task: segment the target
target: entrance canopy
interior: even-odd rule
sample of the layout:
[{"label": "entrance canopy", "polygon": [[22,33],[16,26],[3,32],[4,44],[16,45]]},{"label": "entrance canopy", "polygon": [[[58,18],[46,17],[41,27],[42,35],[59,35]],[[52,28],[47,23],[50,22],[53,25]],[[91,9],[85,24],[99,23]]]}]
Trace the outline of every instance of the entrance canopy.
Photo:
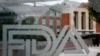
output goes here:
[{"label": "entrance canopy", "polygon": [[19,5],[15,6],[11,6],[5,7],[15,12],[20,15],[21,13],[21,15],[30,14],[36,16],[40,16],[44,14],[48,11],[49,11],[49,7],[42,6],[38,6],[34,7],[35,6],[22,5]]},{"label": "entrance canopy", "polygon": [[32,2],[30,3],[35,2],[39,2],[52,1],[60,1],[58,0],[0,0],[0,3],[27,3]]},{"label": "entrance canopy", "polygon": [[60,12],[65,13],[71,13],[81,4],[79,3],[74,1],[70,1],[64,2],[63,0],[62,4],[57,4],[53,6],[52,5],[52,9],[53,9]]},{"label": "entrance canopy", "polygon": [[[7,1],[8,2],[3,3],[1,2],[0,3],[0,8],[1,6],[13,11],[19,15],[27,15],[38,16],[42,16],[46,14],[44,13],[46,13],[50,10],[52,9],[56,11],[57,12],[63,13],[62,12],[63,10],[66,14],[66,11],[71,12],[73,12],[80,4],[80,3],[69,1],[68,0],[64,1],[59,4],[60,3],[53,4],[55,5],[47,5],[46,3],[44,4],[41,3],[39,4],[43,6],[37,6],[38,2],[41,1],[42,2],[47,1],[61,1],[59,0],[32,0],[32,1],[30,0],[25,1],[27,0],[18,0],[12,1],[10,3],[8,1],[11,1],[10,0]],[[30,2],[29,1],[33,4],[32,6],[28,4],[22,3],[20,3],[20,1],[26,2]],[[37,2],[36,4],[32,3],[34,1]],[[70,11],[68,11],[69,7],[70,5]],[[6,0],[0,0],[1,1],[5,1]],[[19,3],[15,2],[18,1]],[[16,3],[11,3],[13,2],[14,2]],[[52,4],[54,2],[50,3]]]},{"label": "entrance canopy", "polygon": [[[60,1],[62,0],[14,0],[10,1],[12,0],[7,0],[7,3],[6,0],[0,0],[0,7],[6,8],[12,11],[13,11],[19,15],[27,15],[25,14],[35,16],[39,16],[43,15],[50,10],[51,5],[47,5],[46,1],[47,2],[50,1],[54,1],[50,4],[53,4],[53,2]],[[43,3],[44,3],[44,4],[43,5]],[[1,8],[1,10],[2,10],[2,9]]]}]

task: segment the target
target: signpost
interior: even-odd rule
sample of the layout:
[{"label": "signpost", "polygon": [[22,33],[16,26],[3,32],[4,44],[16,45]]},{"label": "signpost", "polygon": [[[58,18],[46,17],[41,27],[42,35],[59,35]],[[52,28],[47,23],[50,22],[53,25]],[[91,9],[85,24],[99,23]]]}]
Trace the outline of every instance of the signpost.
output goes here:
[{"label": "signpost", "polygon": [[[3,39],[2,52],[2,56],[13,56],[13,51],[16,50],[24,50],[25,54],[25,56],[33,56],[31,55],[35,56],[33,55],[44,56],[59,56],[59,55],[63,50],[65,54],[84,54],[82,55],[87,54],[84,56],[87,56],[89,52],[89,51],[86,45],[79,34],[78,34],[77,30],[73,27],[70,27],[65,25],[62,30],[58,36],[57,38],[56,36],[52,29],[49,28],[45,26],[41,25],[3,25]],[[45,48],[41,50],[38,50],[36,44],[37,46],[37,40],[33,38],[34,39],[25,39],[27,40],[21,39],[14,39],[14,35],[41,35],[45,37],[47,43]],[[37,8],[39,7],[37,7],[29,9],[30,8],[24,8],[19,6],[19,8],[11,7],[9,9],[11,8],[12,9],[19,13],[23,12],[21,13],[27,12],[25,13],[30,12],[28,13],[33,12],[35,12],[35,14],[39,14],[41,12],[47,12],[49,9],[45,7],[40,8],[42,7]],[[52,1],[55,1],[53,0],[0,0],[0,3],[19,3],[34,2]],[[69,39],[71,40],[76,48],[75,50],[64,50],[64,46],[65,46]],[[69,11],[73,8],[71,7],[70,9],[70,6],[67,0],[64,1],[66,2],[64,7],[63,10],[64,8],[66,9],[62,11],[66,13],[68,12],[68,13],[72,11]],[[69,12],[65,10],[68,8]],[[26,9],[28,11],[23,11]],[[75,39],[76,37],[77,39],[77,40]],[[81,50],[85,49],[84,50],[84,51]],[[21,9],[23,10],[20,10]],[[34,10],[31,10],[32,9]]]},{"label": "signpost", "polygon": [[[65,54],[84,54],[82,55],[87,54],[88,56],[89,51],[86,45],[79,34],[78,33],[74,27],[65,26],[62,30],[58,36],[57,38],[56,36],[52,30],[52,29],[49,28],[45,26],[39,25],[3,25],[3,44],[2,48],[3,52],[2,51],[2,56],[13,56],[13,50],[25,50],[25,56],[37,55],[40,56],[59,56],[59,54],[63,51],[64,51]],[[13,35],[14,36],[15,35],[41,35],[45,37],[47,41],[46,47],[45,48],[41,50],[37,50],[36,41],[37,43],[36,39],[30,39],[32,40],[26,39],[26,41],[23,39],[14,39]],[[66,44],[66,42],[67,44],[69,37],[76,48],[75,50],[64,50],[63,49]],[[77,39],[76,41],[75,37],[76,35]],[[82,51],[83,48],[84,51]],[[82,49],[81,48],[82,46]]]}]

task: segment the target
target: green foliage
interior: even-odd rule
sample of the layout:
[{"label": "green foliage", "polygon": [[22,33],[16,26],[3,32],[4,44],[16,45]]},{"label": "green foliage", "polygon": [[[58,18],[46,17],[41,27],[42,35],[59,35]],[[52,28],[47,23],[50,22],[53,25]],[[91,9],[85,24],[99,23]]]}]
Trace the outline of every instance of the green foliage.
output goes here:
[{"label": "green foliage", "polygon": [[2,39],[2,25],[5,24],[14,24],[15,22],[14,21],[17,16],[18,15],[14,12],[9,10],[3,10],[1,11],[0,12],[0,42]]},{"label": "green foliage", "polygon": [[94,17],[95,18],[91,18],[98,23],[100,23],[100,12],[96,12],[91,6],[87,5],[87,9],[88,9],[90,15]]},{"label": "green foliage", "polygon": [[30,17],[26,17],[25,20],[22,21],[22,24],[34,24],[35,18],[32,16],[28,16]]},{"label": "green foliage", "polygon": [[[16,38],[27,40],[25,39],[36,39],[38,41],[46,41],[45,37],[40,35],[23,35]],[[30,17],[26,17],[25,20],[22,21],[22,24],[30,25],[34,24],[35,18],[32,16],[28,16]]]}]

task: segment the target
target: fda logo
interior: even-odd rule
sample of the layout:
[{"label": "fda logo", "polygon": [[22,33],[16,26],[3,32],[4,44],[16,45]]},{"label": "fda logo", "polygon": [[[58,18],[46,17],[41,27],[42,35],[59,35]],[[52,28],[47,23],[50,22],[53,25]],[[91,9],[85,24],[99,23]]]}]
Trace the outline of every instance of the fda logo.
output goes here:
[{"label": "fda logo", "polygon": [[[62,30],[58,36],[57,38],[56,36],[52,30],[52,29],[49,28],[45,26],[39,25],[4,25],[3,28],[3,44],[2,48],[3,52],[2,51],[2,56],[13,56],[13,50],[24,50],[25,48],[25,56],[32,56],[36,55],[41,56],[59,56],[59,54],[63,51],[64,51],[65,54],[84,54],[84,52],[82,50],[83,48],[84,50],[86,54],[87,53],[88,55],[89,51],[86,45],[83,40],[82,40],[80,35],[78,33],[74,27],[65,26]],[[25,39],[14,39],[13,35],[14,36],[15,35],[40,35],[44,36],[47,41],[47,44],[45,48],[41,50],[38,50],[36,46],[37,45],[36,42],[37,42],[36,39],[33,39],[29,40],[29,39],[25,41],[23,40]],[[63,50],[64,49],[64,47],[68,41],[69,37],[70,38],[76,48],[75,50]],[[75,37],[76,35],[77,39],[76,41]],[[78,39],[78,43],[77,41]],[[80,48],[82,47],[82,49]],[[81,44],[81,47],[80,46]]]}]

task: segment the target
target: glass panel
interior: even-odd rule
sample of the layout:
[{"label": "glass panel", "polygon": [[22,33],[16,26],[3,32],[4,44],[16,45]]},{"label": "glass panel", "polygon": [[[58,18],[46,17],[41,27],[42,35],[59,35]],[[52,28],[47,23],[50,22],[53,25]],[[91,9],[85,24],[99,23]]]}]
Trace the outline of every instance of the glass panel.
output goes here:
[{"label": "glass panel", "polygon": [[46,25],[46,19],[42,19],[42,25]]},{"label": "glass panel", "polygon": [[53,22],[53,18],[52,20],[51,18],[49,22],[50,26],[54,24]]},{"label": "glass panel", "polygon": [[49,12],[49,16],[55,16],[55,12],[51,10]]},{"label": "glass panel", "polygon": [[81,15],[81,22],[82,26],[81,24],[82,29],[85,29],[85,22],[86,24],[85,17],[85,12],[82,12]]},{"label": "glass panel", "polygon": [[57,19],[57,26],[60,26],[61,24],[61,23],[60,19]]},{"label": "glass panel", "polygon": [[74,14],[74,24],[77,29],[78,27],[78,12],[75,11]]}]

